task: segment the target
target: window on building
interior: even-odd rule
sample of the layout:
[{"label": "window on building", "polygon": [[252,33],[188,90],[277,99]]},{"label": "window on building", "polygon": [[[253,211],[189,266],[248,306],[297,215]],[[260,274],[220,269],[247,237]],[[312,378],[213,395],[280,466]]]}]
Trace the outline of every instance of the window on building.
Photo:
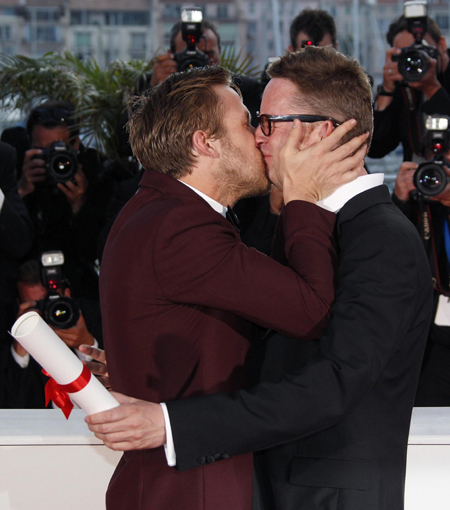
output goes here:
[{"label": "window on building", "polygon": [[149,13],[144,11],[134,11],[130,12],[122,12],[122,24],[128,26],[140,26],[149,24]]},{"label": "window on building", "polygon": [[132,33],[130,41],[130,54],[131,58],[136,59],[141,59],[145,57],[146,43],[146,33]]},{"label": "window on building", "polygon": [[0,40],[2,41],[6,41],[11,40],[11,27],[8,25],[0,25]]},{"label": "window on building", "polygon": [[224,19],[228,18],[228,4],[218,4],[217,9],[217,18],[220,19]]},{"label": "window on building", "polygon": [[91,48],[92,46],[92,33],[88,32],[77,32],[75,35],[75,45],[78,51],[83,49],[86,50]]},{"label": "window on building", "polygon": [[449,28],[449,19],[447,14],[443,13],[439,14],[436,14],[435,19],[436,22],[438,26],[441,30],[448,30]]},{"label": "window on building", "polygon": [[177,18],[175,19],[180,19],[181,17],[181,6],[177,4],[164,4],[163,15],[162,13],[163,18],[168,19]]}]

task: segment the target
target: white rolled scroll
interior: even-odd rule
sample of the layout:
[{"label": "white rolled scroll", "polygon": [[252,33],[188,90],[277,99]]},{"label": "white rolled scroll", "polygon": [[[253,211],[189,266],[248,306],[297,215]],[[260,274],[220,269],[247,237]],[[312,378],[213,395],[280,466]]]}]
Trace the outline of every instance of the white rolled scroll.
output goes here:
[{"label": "white rolled scroll", "polygon": [[[94,376],[83,377],[87,370],[81,361],[36,312],[30,311],[19,317],[12,327],[11,334],[47,372],[59,385],[63,386],[71,397],[88,415],[100,412],[119,406],[118,402]],[[83,386],[82,379],[89,379],[83,388],[78,391],[72,392],[73,388]]]}]

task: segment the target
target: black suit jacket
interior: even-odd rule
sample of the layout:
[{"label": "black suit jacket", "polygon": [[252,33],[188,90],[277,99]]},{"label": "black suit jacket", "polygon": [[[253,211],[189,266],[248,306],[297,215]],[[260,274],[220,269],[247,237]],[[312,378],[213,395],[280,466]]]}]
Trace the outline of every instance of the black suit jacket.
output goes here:
[{"label": "black suit jacket", "polygon": [[338,215],[337,227],[340,256],[336,297],[329,326],[308,361],[300,356],[301,346],[284,344],[286,362],[267,358],[263,371],[265,380],[251,390],[242,390],[233,394],[222,393],[168,404],[179,469],[195,467],[206,456],[239,454],[245,451],[263,451],[269,447],[284,445],[260,454],[263,468],[260,480],[265,489],[262,500],[264,509],[402,510],[407,444],[411,412],[431,314],[432,300],[431,278],[422,244],[413,226],[391,202],[387,188],[380,186],[360,194],[348,202]]},{"label": "black suit jacket", "polygon": [[17,262],[25,256],[31,247],[32,241],[32,228],[25,205],[17,192],[16,169],[16,154],[14,149],[6,143],[0,142],[0,188],[5,196],[4,202],[0,212],[0,320],[1,336],[5,333],[6,326],[11,317],[6,317],[10,312],[10,307],[15,301],[15,279]]}]

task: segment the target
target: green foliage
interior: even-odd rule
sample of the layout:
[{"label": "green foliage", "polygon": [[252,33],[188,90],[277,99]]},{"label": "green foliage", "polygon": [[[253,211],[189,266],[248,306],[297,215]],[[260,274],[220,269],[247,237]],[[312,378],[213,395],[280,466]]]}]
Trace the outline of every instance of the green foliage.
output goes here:
[{"label": "green foliage", "polygon": [[44,100],[51,99],[68,101],[75,105],[81,128],[88,144],[92,142],[111,157],[115,157],[117,145],[116,129],[124,108],[124,100],[135,90],[138,83],[144,83],[153,66],[153,60],[147,61],[134,60],[129,62],[113,61],[105,69],[101,69],[93,59],[81,60],[69,52],[63,54],[49,53],[35,59],[22,56],[8,56],[0,53],[0,98],[3,108],[10,109],[18,108],[26,113],[36,104]]},{"label": "green foliage", "polygon": [[[91,143],[100,149],[109,157],[117,157],[117,127],[125,107],[126,100],[138,89],[145,89],[154,64],[154,58],[148,61],[134,60],[127,62],[117,60],[110,63],[105,69],[101,69],[93,59],[81,60],[68,51],[63,54],[48,53],[38,58],[31,58],[23,56],[9,56],[0,53],[0,101],[4,110],[18,109],[27,114],[32,107],[41,102],[48,99],[69,101],[74,104],[87,145]],[[256,77],[260,74],[252,64],[252,59],[248,56],[244,57],[233,48],[227,46],[222,53],[222,65],[234,73]]]},{"label": "green foliage", "polygon": [[261,72],[257,66],[253,66],[253,58],[249,55],[243,55],[242,51],[236,52],[236,48],[233,46],[225,46],[222,51],[221,56],[221,65],[235,74],[245,75],[257,79],[259,78]]}]

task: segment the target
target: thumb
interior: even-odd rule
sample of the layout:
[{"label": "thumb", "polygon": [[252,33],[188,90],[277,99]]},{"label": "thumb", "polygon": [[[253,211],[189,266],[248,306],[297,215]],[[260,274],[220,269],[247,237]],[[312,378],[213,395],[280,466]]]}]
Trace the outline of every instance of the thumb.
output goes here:
[{"label": "thumb", "polygon": [[129,404],[135,402],[136,400],[135,398],[127,396],[117,392],[111,391],[111,395],[120,403],[118,404]]}]

